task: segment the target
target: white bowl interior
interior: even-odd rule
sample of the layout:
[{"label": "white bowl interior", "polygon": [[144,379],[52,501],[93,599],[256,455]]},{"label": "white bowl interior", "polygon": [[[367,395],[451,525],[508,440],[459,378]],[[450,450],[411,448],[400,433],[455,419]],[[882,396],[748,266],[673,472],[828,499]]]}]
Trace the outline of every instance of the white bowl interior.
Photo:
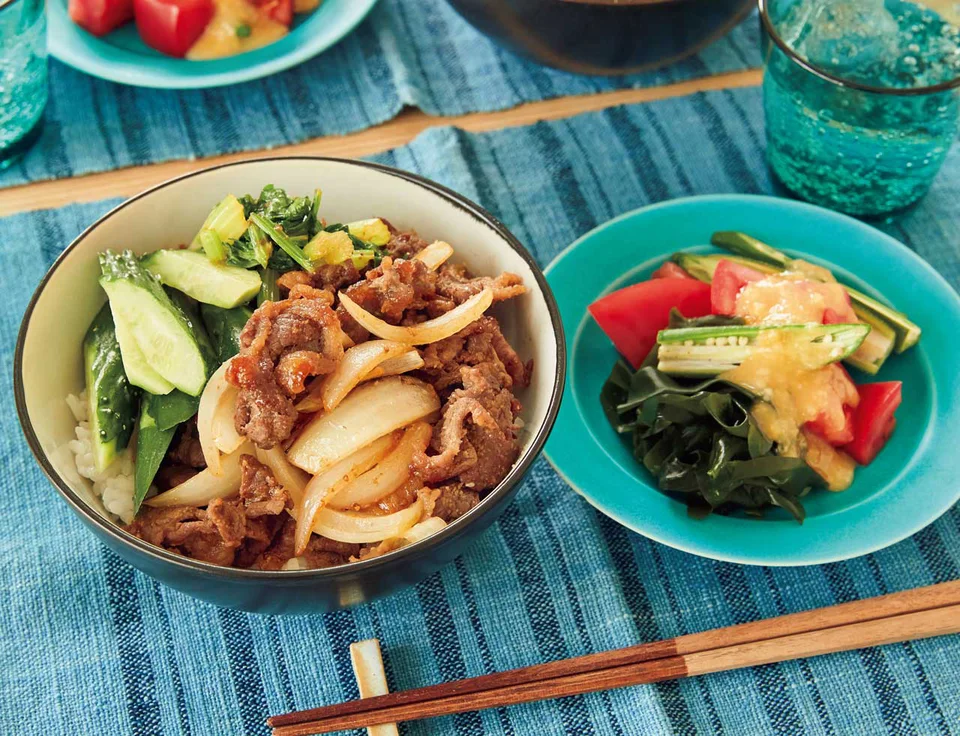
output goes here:
[{"label": "white bowl interior", "polygon": [[306,159],[272,159],[217,168],[166,184],[124,204],[83,235],[53,271],[32,310],[24,340],[21,377],[27,415],[43,452],[64,481],[100,515],[105,513],[86,481],[76,471],[67,443],[74,439],[75,422],[64,398],[83,389],[81,344],[89,324],[106,298],[98,283],[98,253],[107,249],[129,249],[140,254],[190,241],[212,207],[227,193],[256,195],[269,182],[295,195],[307,194],[319,186],[323,191],[322,214],[330,222],[346,222],[380,215],[401,229],[414,229],[426,240],[443,239],[455,247],[454,259],[466,264],[477,275],[494,275],[507,270],[521,275],[530,292],[495,309],[503,331],[524,361],[534,359],[533,384],[517,396],[523,404],[521,441],[525,452],[544,423],[558,374],[557,343],[546,301],[530,266],[495,229],[442,195],[409,180],[369,167],[343,162]]}]

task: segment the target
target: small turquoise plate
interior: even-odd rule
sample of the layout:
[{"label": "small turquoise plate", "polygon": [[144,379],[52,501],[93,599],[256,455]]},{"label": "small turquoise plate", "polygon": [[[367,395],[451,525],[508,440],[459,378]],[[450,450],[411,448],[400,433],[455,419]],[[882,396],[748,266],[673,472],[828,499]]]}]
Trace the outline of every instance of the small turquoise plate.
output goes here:
[{"label": "small turquoise plate", "polygon": [[[958,381],[960,297],[932,267],[897,241],[856,220],[806,204],[775,198],[738,195],[718,195],[675,200],[631,212],[600,226],[574,243],[547,268],[546,275],[558,302],[568,342],[568,378],[559,417],[546,448],[547,457],[564,479],[600,511],[636,532],[677,549],[723,561],[776,566],[819,564],[868,554],[907,537],[934,521],[960,498],[960,385]],[[587,313],[587,306],[601,295],[649,277],[653,270],[676,250],[714,251],[708,240],[715,230],[742,230],[798,257],[831,266],[838,279],[903,310],[924,330],[919,346],[891,358],[876,378],[854,375],[855,380],[903,380],[903,404],[897,412],[898,426],[886,448],[870,466],[858,469],[853,486],[841,494],[817,489],[804,499],[808,517],[801,526],[779,509],[762,519],[713,515],[702,521],[688,518],[685,505],[660,492],[604,417],[597,397],[618,353]]]},{"label": "small turquoise plate", "polygon": [[365,18],[378,0],[325,0],[315,12],[296,16],[292,31],[277,42],[246,53],[214,60],[192,61],[165,56],[149,48],[141,41],[132,22],[101,38],[93,36],[72,22],[67,12],[67,0],[53,0],[47,5],[49,53],[55,58],[88,74],[119,83],[148,87],[170,89],[210,88],[261,78],[292,67],[328,49],[348,34]]}]

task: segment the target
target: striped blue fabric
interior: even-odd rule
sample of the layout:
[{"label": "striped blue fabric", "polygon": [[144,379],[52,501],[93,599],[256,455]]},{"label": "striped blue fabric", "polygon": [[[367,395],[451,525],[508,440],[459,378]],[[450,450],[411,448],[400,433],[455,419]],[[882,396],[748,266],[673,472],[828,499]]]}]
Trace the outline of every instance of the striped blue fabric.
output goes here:
[{"label": "striped blue fabric", "polygon": [[[633,534],[594,511],[540,459],[500,521],[465,555],[416,587],[352,610],[300,618],[261,617],[213,608],[156,584],[100,547],[43,479],[20,437],[9,384],[0,394],[0,451],[6,471],[0,483],[6,501],[0,509],[0,732],[24,734],[265,734],[264,715],[355,697],[346,646],[357,638],[380,638],[392,688],[406,688],[811,608],[960,577],[960,507],[897,546],[849,562],[793,569],[736,566],[687,555]],[[492,208],[544,264],[577,236],[601,221],[640,205],[686,194],[771,191],[762,156],[759,90],[708,93],[477,136],[440,128],[378,159],[439,180]],[[411,724],[404,733],[476,735],[824,734],[828,736],[960,734],[960,637],[953,636],[703,677]],[[1,222],[2,290],[9,306],[0,316],[6,382],[10,382],[14,334],[30,292],[60,248],[114,201],[10,217]],[[959,286],[960,255],[953,225],[960,213],[960,151],[955,151],[931,193],[912,212],[887,228]]]},{"label": "striped blue fabric", "polygon": [[382,0],[365,23],[336,47],[294,69],[265,79],[224,88],[181,92],[132,88],[95,79],[52,60],[50,67],[50,96],[42,138],[22,161],[0,175],[0,187],[169,160],[208,156],[293,143],[315,137],[359,131],[392,118],[407,104],[438,116],[509,108],[523,102],[623,88],[655,86],[760,65],[758,21],[753,17],[697,56],[662,70],[620,78],[590,78],[541,68],[499,48],[463,21],[443,0]]}]

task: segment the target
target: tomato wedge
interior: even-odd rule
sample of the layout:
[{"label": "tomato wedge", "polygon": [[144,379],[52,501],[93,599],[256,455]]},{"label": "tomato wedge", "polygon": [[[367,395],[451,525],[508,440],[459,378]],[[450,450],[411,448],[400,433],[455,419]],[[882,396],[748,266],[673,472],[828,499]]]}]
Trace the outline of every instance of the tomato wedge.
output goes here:
[{"label": "tomato wedge", "polygon": [[684,269],[671,261],[667,261],[660,266],[651,276],[652,279],[664,279],[669,278],[692,279],[693,277]]},{"label": "tomato wedge", "polygon": [[212,0],[133,0],[136,25],[142,40],[151,48],[174,57],[183,57],[204,31],[214,14],[215,8]]},{"label": "tomato wedge", "polygon": [[711,286],[711,297],[712,313],[722,315],[735,315],[736,300],[739,293],[746,284],[764,279],[765,274],[747,266],[724,259],[718,262],[713,275]]},{"label": "tomato wedge", "polygon": [[629,361],[634,368],[638,368],[656,343],[657,333],[668,326],[670,309],[676,308],[686,317],[698,317],[710,314],[710,286],[695,279],[662,278],[644,282],[619,290],[599,299],[589,306],[589,312],[622,355]]},{"label": "tomato wedge", "polygon": [[133,19],[134,15],[133,0],[69,0],[68,11],[70,18],[77,24],[95,36],[102,36]]},{"label": "tomato wedge", "polygon": [[[825,307],[823,315],[822,324],[849,324],[861,322],[853,308],[848,294],[835,284],[818,284],[813,286],[819,290],[826,300],[833,299],[837,308]],[[837,300],[838,291],[842,298]]]},{"label": "tomato wedge", "polygon": [[291,25],[294,11],[294,4],[293,0],[253,0],[253,4],[259,8],[259,10],[273,20],[288,27]]},{"label": "tomato wedge", "polygon": [[902,382],[894,381],[877,383],[863,384],[857,386],[860,400],[853,417],[854,439],[842,448],[861,465],[869,465],[887,442],[896,425],[895,412],[902,400]]},{"label": "tomato wedge", "polygon": [[825,400],[830,402],[832,407],[842,407],[842,420],[840,411],[823,411],[812,421],[805,423],[804,428],[816,434],[835,447],[840,447],[854,440],[853,416],[855,411],[854,407],[859,401],[858,388],[842,365],[835,363],[822,369],[830,372],[830,385],[826,392]]},{"label": "tomato wedge", "polygon": [[853,419],[855,410],[848,406],[843,406],[844,418],[843,424],[838,426],[833,424],[825,413],[819,414],[816,419],[805,424],[805,428],[821,437],[834,447],[841,447],[851,442],[855,438]]}]

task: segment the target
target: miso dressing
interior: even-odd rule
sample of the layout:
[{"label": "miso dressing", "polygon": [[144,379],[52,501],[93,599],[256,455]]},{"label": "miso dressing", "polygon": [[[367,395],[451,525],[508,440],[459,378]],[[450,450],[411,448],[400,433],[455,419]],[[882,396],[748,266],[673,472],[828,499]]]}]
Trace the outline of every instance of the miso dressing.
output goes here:
[{"label": "miso dressing", "polygon": [[215,14],[199,38],[188,51],[186,58],[193,60],[213,59],[246,52],[274,42],[288,33],[286,26],[271,19],[246,0],[217,0]]},{"label": "miso dressing", "polygon": [[[830,350],[829,345],[810,346],[784,330],[762,333],[757,342],[759,349],[721,377],[751,390],[762,398],[750,410],[765,437],[777,443],[779,454],[791,457],[802,457],[825,481],[830,490],[845,490],[852,481],[855,464],[851,458],[819,438],[802,430],[806,423],[823,416],[830,424],[843,424],[845,406],[856,406],[859,396],[837,366],[823,367],[823,350]],[[736,313],[748,324],[774,325],[785,324],[821,323],[825,307],[849,309],[845,294],[837,283],[819,283],[813,291],[809,282],[800,283],[802,275],[786,273],[773,275],[745,286],[737,298]]]}]

